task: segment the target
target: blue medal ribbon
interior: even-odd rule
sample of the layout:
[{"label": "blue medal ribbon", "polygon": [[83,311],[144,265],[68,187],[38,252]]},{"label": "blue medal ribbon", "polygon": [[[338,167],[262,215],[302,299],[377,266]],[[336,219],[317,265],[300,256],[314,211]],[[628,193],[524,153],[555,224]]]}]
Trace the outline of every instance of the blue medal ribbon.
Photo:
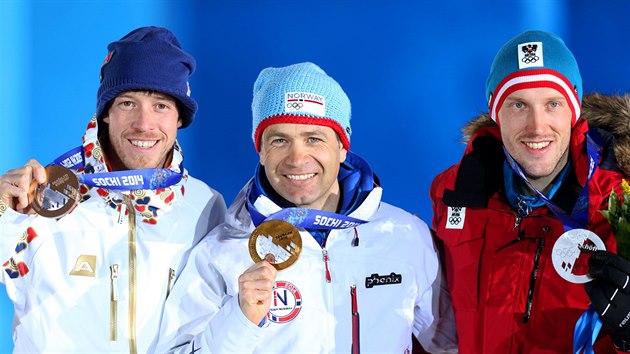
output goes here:
[{"label": "blue medal ribbon", "polygon": [[[581,228],[586,229],[588,224],[588,185],[598,163],[600,159],[602,148],[601,138],[596,131],[590,131],[585,134],[586,139],[589,168],[586,182],[582,190],[570,215],[565,212],[535,187],[531,183],[527,178],[518,164],[510,155],[504,145],[503,149],[508,163],[511,168],[544,202],[555,215],[559,218],[563,225],[565,232],[574,229]],[[585,354],[594,354],[592,346],[597,338],[599,332],[602,326],[601,320],[593,308],[590,305],[585,312],[579,319],[576,325],[574,333],[574,353],[579,353],[583,348]]]},{"label": "blue medal ribbon", "polygon": [[[277,212],[267,217],[258,211],[248,198],[246,198],[249,211],[254,225],[257,226],[265,221],[272,220],[280,220],[285,221],[297,227],[316,229],[327,229],[325,230],[352,228],[367,222],[367,221],[336,213],[320,210],[294,207],[284,208]],[[248,196],[251,191],[251,185],[247,194]]]},{"label": "blue medal ribbon", "polygon": [[[95,173],[91,174],[77,174],[80,183],[93,187],[98,187],[113,190],[136,190],[147,189],[154,190],[171,186],[178,183],[183,178],[183,164],[181,164],[178,173],[170,169],[163,168],[131,170]],[[68,151],[54,160],[50,165],[61,165],[76,172],[76,170],[84,167],[85,163],[83,148],[79,146]]]},{"label": "blue medal ribbon", "polygon": [[592,306],[589,306],[577,321],[574,332],[574,346],[573,350],[574,354],[579,354],[583,348],[585,354],[594,353],[593,346],[602,327],[602,323],[597,313]]}]

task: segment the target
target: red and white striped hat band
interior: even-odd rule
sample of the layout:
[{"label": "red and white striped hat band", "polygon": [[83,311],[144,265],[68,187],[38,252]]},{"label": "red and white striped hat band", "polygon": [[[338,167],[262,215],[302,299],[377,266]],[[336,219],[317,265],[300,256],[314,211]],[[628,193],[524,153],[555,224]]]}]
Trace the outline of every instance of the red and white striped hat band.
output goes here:
[{"label": "red and white striped hat band", "polygon": [[581,106],[577,92],[569,81],[563,75],[556,71],[549,69],[537,69],[535,70],[525,70],[517,71],[509,75],[498,84],[489,102],[490,116],[497,124],[500,124],[498,117],[498,113],[507,97],[514,92],[523,89],[546,87],[554,89],[562,94],[568,102],[573,114],[573,126],[581,114]]}]

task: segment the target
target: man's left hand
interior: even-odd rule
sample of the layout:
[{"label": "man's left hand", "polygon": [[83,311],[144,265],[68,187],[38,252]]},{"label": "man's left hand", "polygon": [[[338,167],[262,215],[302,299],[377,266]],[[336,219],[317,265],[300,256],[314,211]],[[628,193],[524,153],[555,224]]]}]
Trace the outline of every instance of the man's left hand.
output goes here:
[{"label": "man's left hand", "polygon": [[614,342],[623,341],[630,343],[630,261],[610,252],[604,251],[595,251],[591,256],[589,260],[589,273],[595,280],[585,284],[585,288],[594,308],[600,316],[602,322],[611,334]]}]

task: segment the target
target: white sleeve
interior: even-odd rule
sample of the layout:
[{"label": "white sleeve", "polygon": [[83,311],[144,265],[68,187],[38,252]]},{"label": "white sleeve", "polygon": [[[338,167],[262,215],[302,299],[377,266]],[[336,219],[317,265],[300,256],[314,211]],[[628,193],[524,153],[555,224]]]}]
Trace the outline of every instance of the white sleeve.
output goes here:
[{"label": "white sleeve", "polygon": [[421,243],[417,249],[419,265],[417,264],[416,280],[419,287],[419,291],[414,310],[414,334],[425,350],[431,353],[457,353],[458,347],[454,314],[449,291],[445,276],[441,268],[439,257],[434,245],[430,230],[424,222],[420,221],[420,235]]},{"label": "white sleeve", "polygon": [[[20,237],[27,229],[34,216],[30,215],[21,214],[13,210],[0,200],[0,264],[3,264],[9,260],[15,252],[15,249]],[[4,283],[6,280],[2,277],[0,277],[0,282]]]},{"label": "white sleeve", "polygon": [[260,338],[265,330],[250,322],[242,312],[239,306],[237,296],[231,296],[227,294],[226,283],[221,273],[210,263],[207,250],[208,242],[203,241],[194,248],[189,261],[174,285],[165,305],[155,353],[224,353],[233,352],[244,353],[253,352]]}]

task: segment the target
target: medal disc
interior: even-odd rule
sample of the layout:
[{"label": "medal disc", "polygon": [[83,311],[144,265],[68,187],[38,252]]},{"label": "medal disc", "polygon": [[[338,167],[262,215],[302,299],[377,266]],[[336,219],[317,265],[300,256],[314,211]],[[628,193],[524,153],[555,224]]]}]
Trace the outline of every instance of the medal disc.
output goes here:
[{"label": "medal disc", "polygon": [[61,166],[52,165],[46,167],[47,182],[37,187],[35,192],[35,196],[30,205],[36,213],[42,216],[52,218],[58,218],[70,212],[78,202],[79,190],[79,182],[77,176],[70,170]]},{"label": "medal disc", "polygon": [[564,279],[570,282],[579,284],[591,281],[592,277],[588,275],[588,264],[589,252],[606,249],[605,244],[596,234],[589,230],[583,229],[573,229],[562,234],[554,244],[552,252],[552,263],[557,273]]},{"label": "medal disc", "polygon": [[279,220],[272,220],[261,223],[252,233],[249,239],[249,250],[252,260],[257,263],[264,259],[270,262],[276,269],[280,270],[285,269],[293,264],[298,259],[302,246],[302,241],[298,230],[292,224]]}]

